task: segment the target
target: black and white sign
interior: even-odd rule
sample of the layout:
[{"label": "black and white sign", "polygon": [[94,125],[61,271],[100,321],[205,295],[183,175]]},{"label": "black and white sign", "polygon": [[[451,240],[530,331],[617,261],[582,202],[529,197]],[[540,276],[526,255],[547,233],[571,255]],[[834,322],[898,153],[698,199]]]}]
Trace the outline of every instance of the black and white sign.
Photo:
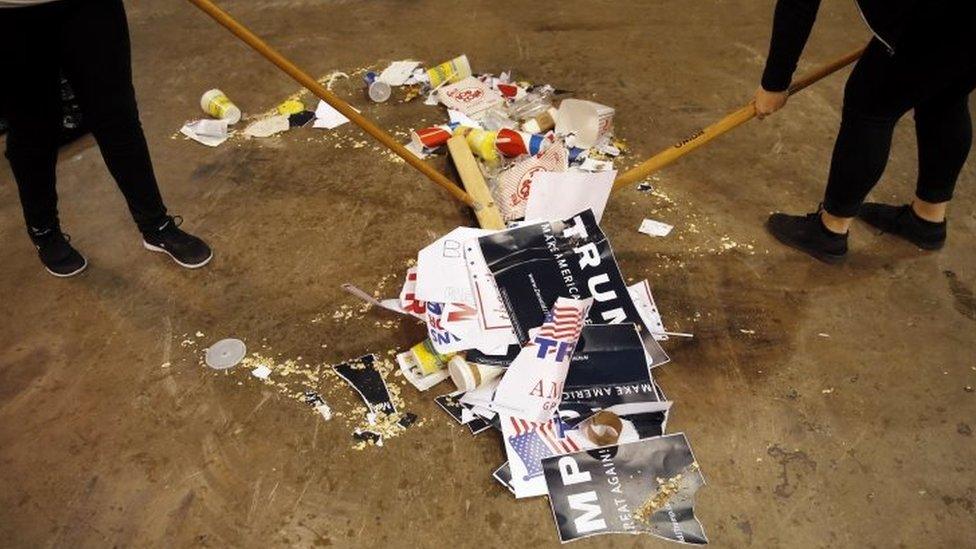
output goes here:
[{"label": "black and white sign", "polygon": [[663,412],[667,407],[659,397],[646,362],[641,339],[634,324],[593,324],[584,327],[564,384],[562,400],[559,409],[560,417],[567,423],[574,426],[600,410],[610,411],[622,417],[637,414]]},{"label": "black and white sign", "polygon": [[681,433],[543,459],[543,467],[551,505],[561,541],[566,542],[597,534],[618,533],[636,534],[647,533],[666,539],[692,544],[707,544],[707,539],[694,513],[694,494],[704,481],[685,436]]},{"label": "black and white sign", "polygon": [[643,322],[619,270],[609,242],[597,224],[592,211],[587,210],[570,219],[532,224],[478,238],[484,260],[493,276],[502,301],[508,311],[516,337],[523,346],[529,341],[529,330],[542,325],[551,305],[560,297],[581,299],[593,296],[594,302],[588,316],[588,322],[596,324],[632,323],[637,325],[652,367],[667,362],[668,358]]}]

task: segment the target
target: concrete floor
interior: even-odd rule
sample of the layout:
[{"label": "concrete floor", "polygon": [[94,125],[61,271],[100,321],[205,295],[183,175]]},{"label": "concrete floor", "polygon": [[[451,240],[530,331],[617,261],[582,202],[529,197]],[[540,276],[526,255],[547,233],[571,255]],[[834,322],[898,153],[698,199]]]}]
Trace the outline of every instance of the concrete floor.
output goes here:
[{"label": "concrete floor", "polygon": [[[144,125],[169,207],[213,244],[217,255],[209,268],[191,273],[145,251],[90,137],[65,148],[59,168],[63,223],[92,265],[76,280],[58,280],[44,274],[26,237],[8,167],[0,164],[0,416],[0,543],[5,546],[553,546],[557,539],[546,499],[516,502],[488,474],[505,458],[494,434],[472,438],[412,387],[402,389],[406,406],[425,420],[381,449],[351,450],[348,420],[324,422],[299,403],[239,371],[224,376],[199,366],[200,348],[223,336],[242,336],[253,349],[317,366],[409,345],[422,338],[422,329],[406,322],[396,330],[373,325],[391,318],[375,312],[336,322],[332,312],[358,304],[338,287],[343,281],[374,289],[431,239],[474,218],[412,170],[369,146],[354,148],[362,133],[348,126],[332,133],[302,129],[268,141],[232,141],[215,150],[172,136],[184,120],[198,116],[198,96],[219,85],[249,112],[265,111],[298,87],[184,1],[129,2],[135,76]],[[625,276],[649,279],[669,328],[695,332],[695,340],[666,343],[674,362],[655,373],[675,404],[669,429],[687,432],[709,484],[697,496],[697,511],[716,547],[963,547],[976,540],[976,392],[976,258],[976,163],[966,166],[952,210],[950,244],[934,255],[855,225],[847,264],[827,267],[775,244],[761,225],[771,210],[809,211],[818,203],[837,122],[844,77],[837,76],[794,98],[783,114],[745,127],[660,174],[655,195],[627,191],[613,198],[604,222]],[[477,70],[513,69],[522,77],[555,84],[616,107],[618,134],[632,145],[631,164],[748,100],[762,67],[772,2],[551,2],[225,1],[220,4],[316,76],[409,57],[435,62],[466,51]],[[868,36],[850,2],[826,2],[801,69],[863,44]],[[899,126],[891,162],[874,199],[902,201],[911,197],[916,162],[911,118]],[[384,126],[401,132],[441,116],[418,103],[372,106],[349,84],[336,88]],[[651,537],[599,537],[577,547],[664,547]],[[643,217],[662,219],[678,227],[667,239],[652,239],[635,232]],[[346,388],[322,388],[344,410]]]}]

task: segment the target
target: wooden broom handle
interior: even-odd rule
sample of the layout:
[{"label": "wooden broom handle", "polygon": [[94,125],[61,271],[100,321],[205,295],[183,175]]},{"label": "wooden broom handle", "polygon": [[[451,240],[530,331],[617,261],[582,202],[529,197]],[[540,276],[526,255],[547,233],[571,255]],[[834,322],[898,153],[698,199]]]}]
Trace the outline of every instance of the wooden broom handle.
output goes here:
[{"label": "wooden broom handle", "polygon": [[[645,178],[689,153],[750,120],[756,116],[755,104],[751,100],[748,104],[729,114],[717,122],[697,132],[622,174],[614,181],[613,190],[617,190],[625,186],[630,185]],[[793,82],[788,90],[790,96],[857,60],[865,52],[863,47],[848,53],[839,58],[816,69]]]},{"label": "wooden broom handle", "polygon": [[405,161],[428,177],[431,181],[449,192],[460,201],[477,210],[482,207],[472,197],[439,172],[413,154],[388,133],[363,116],[349,105],[287,59],[217,6],[210,0],[188,0],[191,2],[315,95],[330,105]]}]

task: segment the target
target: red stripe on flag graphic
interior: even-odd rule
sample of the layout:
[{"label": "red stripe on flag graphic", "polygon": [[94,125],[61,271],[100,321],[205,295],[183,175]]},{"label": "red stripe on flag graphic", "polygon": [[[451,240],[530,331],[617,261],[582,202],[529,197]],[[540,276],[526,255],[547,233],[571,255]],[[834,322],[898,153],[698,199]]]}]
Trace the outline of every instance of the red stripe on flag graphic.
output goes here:
[{"label": "red stripe on flag graphic", "polygon": [[558,454],[563,454],[580,451],[579,447],[574,441],[569,438],[560,439],[557,433],[555,420],[550,420],[544,423],[537,423],[528,421],[510,416],[510,420],[517,436],[536,431],[540,434],[545,445]]}]

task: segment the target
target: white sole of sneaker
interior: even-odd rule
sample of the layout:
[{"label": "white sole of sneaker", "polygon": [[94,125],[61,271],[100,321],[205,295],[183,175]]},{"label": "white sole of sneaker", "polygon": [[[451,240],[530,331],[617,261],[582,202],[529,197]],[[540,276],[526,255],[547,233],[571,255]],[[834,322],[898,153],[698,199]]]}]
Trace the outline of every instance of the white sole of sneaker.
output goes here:
[{"label": "white sole of sneaker", "polygon": [[82,266],[76,270],[72,272],[63,274],[54,272],[46,267],[45,268],[50,275],[60,278],[66,278],[74,276],[80,273],[86,269],[88,264],[87,259],[83,257],[84,261]]},{"label": "white sole of sneaker", "polygon": [[168,251],[163,248],[150,244],[144,240],[143,242],[144,248],[150,251],[164,253],[170,257],[174,262],[183,267],[189,269],[195,269],[200,268],[208,264],[213,257],[212,250],[210,255],[204,260],[196,264],[188,264],[180,261]]}]

